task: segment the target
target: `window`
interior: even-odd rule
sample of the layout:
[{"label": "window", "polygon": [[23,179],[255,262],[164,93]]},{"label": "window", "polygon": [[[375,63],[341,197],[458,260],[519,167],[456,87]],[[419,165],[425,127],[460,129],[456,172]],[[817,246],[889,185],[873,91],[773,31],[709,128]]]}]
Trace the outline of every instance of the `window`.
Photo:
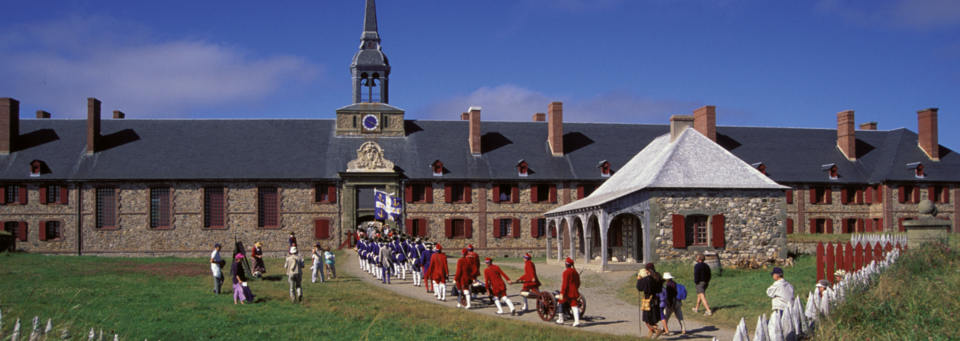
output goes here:
[{"label": "window", "polygon": [[317,184],[315,187],[315,202],[320,203],[335,203],[337,198],[336,186],[331,184]]},{"label": "window", "polygon": [[883,219],[881,218],[874,218],[873,221],[873,231],[871,232],[882,232],[884,228],[883,225]]},{"label": "window", "polygon": [[455,238],[461,238],[465,237],[465,223],[463,219],[453,219],[451,223],[452,225],[452,237]]},{"label": "window", "polygon": [[405,186],[405,201],[409,203],[433,203],[433,196],[432,185],[428,184],[409,184]]},{"label": "window", "polygon": [[511,235],[512,233],[512,224],[511,226],[512,220],[510,219],[498,219],[499,223],[499,232],[498,237],[502,237]]},{"label": "window", "polygon": [[932,186],[928,188],[928,199],[936,203],[949,203],[949,193],[948,189],[944,186]]},{"label": "window", "polygon": [[587,197],[593,193],[597,186],[593,185],[591,185],[583,184],[578,186],[577,191],[577,200],[579,200]]},{"label": "window", "polygon": [[687,245],[707,245],[707,227],[708,217],[701,215],[692,215],[686,217],[686,238]]},{"label": "window", "polygon": [[382,126],[383,127],[389,127],[389,116],[385,115],[381,118],[383,119]]},{"label": "window", "polygon": [[420,236],[425,235],[424,230],[425,226],[421,226],[422,220],[420,219],[411,219],[410,222],[410,231],[411,231],[410,235],[415,236]]},{"label": "window", "polygon": [[265,228],[274,228],[279,227],[279,202],[278,189],[275,187],[262,187],[258,189],[258,226]]},{"label": "window", "polygon": [[901,203],[918,203],[920,200],[920,188],[915,186],[902,186],[898,188],[898,201]]},{"label": "window", "polygon": [[5,203],[9,204],[10,203],[20,203],[20,186],[12,185],[7,185],[5,192]]},{"label": "window", "polygon": [[832,200],[832,190],[828,187],[820,186],[810,187],[810,198],[812,204],[831,204]]},{"label": "window", "polygon": [[451,201],[454,202],[463,202],[464,200],[464,186],[459,184],[456,184],[451,186]]},{"label": "window", "polygon": [[535,231],[535,233],[534,237],[541,237],[546,235],[546,219],[542,218],[538,219],[535,219],[534,222],[533,226],[532,226]]},{"label": "window", "polygon": [[551,186],[549,185],[542,184],[536,186],[537,191],[536,194],[536,202],[549,202],[550,200],[550,190]]},{"label": "window", "polygon": [[116,195],[116,189],[112,188],[96,188],[96,228],[103,228],[107,229],[112,228],[116,228],[116,208],[117,204]]},{"label": "window", "polygon": [[20,226],[20,222],[14,221],[6,221],[8,222],[4,222],[4,231],[11,233],[14,238],[20,240],[20,232],[19,234]]},{"label": "window", "polygon": [[225,190],[221,187],[208,187],[204,189],[204,228],[221,228],[225,227]]},{"label": "window", "polygon": [[512,191],[512,186],[510,185],[500,185],[499,188],[499,201],[502,202],[507,202],[512,201],[511,197]]},{"label": "window", "polygon": [[843,188],[841,191],[841,199],[842,199],[841,203],[846,204],[858,204],[863,202],[859,198],[858,193],[863,193],[854,188]]},{"label": "window", "polygon": [[45,229],[45,238],[41,239],[49,241],[54,240],[60,240],[61,236],[62,236],[61,223],[60,221],[46,221],[43,227],[41,227]]},{"label": "window", "polygon": [[814,219],[814,223],[812,227],[811,225],[812,230],[811,232],[815,234],[821,234],[825,233],[826,229],[826,219]]},{"label": "window", "polygon": [[171,227],[171,211],[170,188],[151,188],[150,191],[151,198],[150,207],[150,228],[167,228]]},{"label": "window", "polygon": [[431,165],[433,169],[433,175],[436,176],[442,176],[443,174],[443,163],[439,160],[437,160]]},{"label": "window", "polygon": [[528,163],[522,160],[517,164],[518,174],[520,176],[528,176]]},{"label": "window", "polygon": [[602,177],[610,177],[611,175],[611,168],[610,163],[605,160],[604,160],[599,163],[598,168],[600,168]]},{"label": "window", "polygon": [[413,198],[412,202],[423,202],[425,201],[426,193],[425,195],[426,189],[424,185],[414,185],[412,186],[413,190],[412,192]]},{"label": "window", "polygon": [[63,187],[59,185],[49,185],[45,186],[45,203],[61,203],[61,195],[64,193],[61,193]]},{"label": "window", "polygon": [[861,231],[857,231],[856,224],[858,219],[854,219],[850,218],[851,219],[843,219],[843,225],[841,233],[845,234],[857,232],[863,232]]}]

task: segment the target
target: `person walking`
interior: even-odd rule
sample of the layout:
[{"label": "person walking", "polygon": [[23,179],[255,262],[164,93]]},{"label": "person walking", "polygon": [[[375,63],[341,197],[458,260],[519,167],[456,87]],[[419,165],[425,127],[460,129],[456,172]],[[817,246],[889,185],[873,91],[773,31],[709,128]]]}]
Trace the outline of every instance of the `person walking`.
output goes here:
[{"label": "person walking", "polygon": [[669,334],[668,323],[671,316],[675,314],[681,328],[680,335],[685,334],[685,326],[682,311],[682,302],[686,297],[686,290],[683,285],[676,283],[672,274],[668,272],[663,275],[663,279],[665,280],[664,289],[665,297],[663,300],[661,305],[665,307],[663,318],[663,324],[664,334]]},{"label": "person walking", "polygon": [[492,264],[492,259],[488,257],[485,260],[487,267],[483,272],[485,283],[497,307],[497,314],[504,314],[501,304],[501,301],[507,304],[510,310],[511,317],[516,315],[516,310],[512,302],[509,298],[506,292],[506,286],[504,282],[504,278],[509,283],[513,283],[507,275],[496,265]]},{"label": "person walking", "polygon": [[266,272],[265,265],[264,261],[262,257],[263,256],[262,243],[257,241],[251,251],[252,263],[252,268],[253,276],[258,278],[262,278],[262,275]]},{"label": "person walking", "polygon": [[[471,275],[473,263],[467,256],[468,251],[465,247],[461,252],[462,257],[457,262],[454,280],[454,286],[457,291],[458,296],[460,295],[464,295],[466,304],[465,309],[471,309],[471,297],[470,288],[473,282],[470,278],[470,273]],[[461,306],[458,299],[457,307],[460,308]]]},{"label": "person walking", "polygon": [[705,316],[711,316],[712,312],[709,306],[704,292],[707,290],[711,277],[711,269],[704,261],[706,257],[702,254],[696,255],[696,264],[694,267],[694,281],[696,286],[697,296],[697,301],[695,307],[692,308],[693,312],[698,313],[701,302],[706,310]]},{"label": "person walking", "polygon": [[292,302],[302,301],[302,291],[301,284],[302,276],[303,258],[298,255],[297,247],[293,246],[290,249],[284,265],[288,277],[288,281],[290,288],[290,297]]},{"label": "person walking", "polygon": [[288,244],[289,242],[289,247],[293,247],[297,246],[297,240],[295,234],[296,233],[292,231],[289,233]]},{"label": "person walking", "polygon": [[568,304],[572,312],[574,319],[573,327],[579,326],[580,310],[577,301],[579,297],[580,278],[579,274],[574,267],[574,262],[571,258],[567,257],[565,261],[566,270],[562,274],[562,281],[559,299],[557,302],[558,306],[557,313],[558,317],[557,324],[564,324],[563,317],[564,317],[563,308],[564,304]]},{"label": "person walking", "polygon": [[330,250],[326,250],[324,254],[325,262],[327,270],[330,272],[330,279],[336,279],[335,254]]},{"label": "person walking", "polygon": [[449,276],[448,267],[447,255],[442,252],[442,246],[439,244],[435,244],[435,253],[431,256],[430,267],[428,271],[430,275],[429,279],[433,282],[434,292],[438,300],[445,301],[446,295],[446,282]]},{"label": "person walking", "polygon": [[235,303],[236,305],[239,299],[240,304],[245,304],[245,302],[253,302],[254,297],[247,284],[247,280],[242,263],[244,256],[241,252],[235,255],[235,261],[232,265],[231,272]]},{"label": "person walking", "polygon": [[222,269],[225,264],[220,255],[221,245],[222,244],[216,243],[210,259],[212,273],[214,278],[214,288],[213,290],[214,294],[218,295],[221,293],[221,289],[224,279]]},{"label": "person walking", "polygon": [[658,294],[663,291],[663,278],[656,272],[653,263],[647,263],[644,268],[638,274],[636,287],[640,295],[640,309],[641,319],[646,325],[649,331],[648,338],[656,339],[664,333],[659,329],[658,325],[661,319],[660,312],[660,304]]},{"label": "person walking", "polygon": [[[524,274],[517,281],[523,283],[522,291],[529,292],[533,290],[539,290],[541,283],[538,278],[535,265],[531,260],[531,255],[527,253],[522,257],[525,259]],[[525,312],[528,308],[528,301],[527,297],[523,297],[523,305],[521,310]]]},{"label": "person walking", "polygon": [[772,310],[780,312],[789,309],[794,298],[794,287],[784,279],[784,273],[781,267],[775,267],[771,273],[774,282],[767,290],[767,295],[772,298]]},{"label": "person walking", "polygon": [[325,280],[324,275],[324,250],[321,245],[320,242],[316,242],[313,249],[311,253],[312,265],[311,269],[312,271],[312,277],[311,282],[316,283],[319,277],[319,279],[322,284]]}]

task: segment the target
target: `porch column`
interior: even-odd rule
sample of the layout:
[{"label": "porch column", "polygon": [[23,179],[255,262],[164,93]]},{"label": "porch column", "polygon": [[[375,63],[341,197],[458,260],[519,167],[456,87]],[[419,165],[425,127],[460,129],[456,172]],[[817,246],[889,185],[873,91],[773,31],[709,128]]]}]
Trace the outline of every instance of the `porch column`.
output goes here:
[{"label": "porch column", "polygon": [[591,220],[588,218],[585,226],[584,227],[585,231],[584,238],[585,263],[589,264],[592,258],[592,240],[594,237],[592,234]]},{"label": "porch column", "polygon": [[562,217],[555,219],[555,228],[557,232],[557,240],[556,244],[557,250],[557,260],[563,263],[563,255],[562,240],[563,240],[562,236],[561,223],[563,219]]},{"label": "porch column", "polygon": [[608,252],[608,231],[610,222],[607,216],[606,212],[601,211],[600,217],[598,217],[598,221],[600,224],[601,252],[601,272],[607,268],[608,260],[609,257]]},{"label": "porch column", "polygon": [[570,244],[568,250],[569,256],[572,260],[576,261],[576,254],[577,256],[576,248],[576,244],[577,238],[575,232],[577,231],[575,225],[576,216],[571,216],[573,217],[568,217],[567,224],[567,228],[569,240],[568,243]]},{"label": "porch column", "polygon": [[551,257],[552,240],[550,230],[550,223],[552,219],[548,218],[546,218],[545,224],[547,225],[545,230],[546,250],[545,255],[545,259],[549,260]]}]

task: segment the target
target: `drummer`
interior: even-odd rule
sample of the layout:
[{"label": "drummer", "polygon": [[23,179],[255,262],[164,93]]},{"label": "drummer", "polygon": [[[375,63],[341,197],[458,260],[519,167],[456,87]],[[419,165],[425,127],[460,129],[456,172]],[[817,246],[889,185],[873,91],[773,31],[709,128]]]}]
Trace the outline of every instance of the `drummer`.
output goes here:
[{"label": "drummer", "polygon": [[503,279],[505,278],[508,283],[513,283],[505,273],[496,265],[492,264],[492,259],[488,257],[484,259],[487,266],[483,273],[486,285],[491,296],[495,297],[493,298],[498,310],[496,314],[504,314],[501,304],[502,300],[510,309],[510,314],[515,317],[516,313],[516,309],[506,293],[506,287]]},{"label": "drummer", "polygon": [[[454,280],[454,286],[458,293],[464,295],[466,298],[466,304],[465,309],[471,309],[471,302],[470,287],[473,282],[470,276],[473,265],[471,259],[467,257],[468,251],[465,247],[461,252],[462,258],[458,259]],[[458,300],[457,306],[458,308],[462,307]]]},{"label": "drummer", "polygon": [[[529,292],[536,290],[538,291],[541,284],[537,276],[535,264],[531,260],[531,255],[527,253],[522,257],[525,259],[524,274],[517,280],[523,283],[522,291]],[[523,297],[523,305],[521,311],[526,311],[528,308],[528,302],[527,297]]]}]

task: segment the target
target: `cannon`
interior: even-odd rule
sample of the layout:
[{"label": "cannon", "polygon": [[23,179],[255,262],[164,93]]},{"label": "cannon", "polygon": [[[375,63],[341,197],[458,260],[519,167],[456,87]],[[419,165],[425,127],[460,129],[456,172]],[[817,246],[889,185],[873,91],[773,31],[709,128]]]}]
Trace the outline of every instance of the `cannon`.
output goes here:
[{"label": "cannon", "polygon": [[[477,299],[472,301],[471,303],[476,304],[476,302],[482,302],[488,304],[494,304],[494,298],[489,294],[487,289],[485,285],[478,281],[474,281],[469,287],[470,293],[477,295]],[[466,296],[462,294],[462,289],[456,289],[455,291],[458,298],[459,303],[464,306],[467,304],[466,300]],[[484,295],[487,298],[484,301]]]},{"label": "cannon", "polygon": [[[528,299],[534,299],[536,302],[536,309],[539,317],[544,321],[552,321],[556,316],[558,306],[559,290],[552,292],[545,292],[534,289],[529,291],[521,291],[520,295]],[[579,316],[585,316],[587,300],[583,294],[578,291],[579,297],[577,301],[581,314]],[[564,304],[563,309],[565,316],[573,319],[569,304]],[[524,282],[514,282],[519,284]]]}]

